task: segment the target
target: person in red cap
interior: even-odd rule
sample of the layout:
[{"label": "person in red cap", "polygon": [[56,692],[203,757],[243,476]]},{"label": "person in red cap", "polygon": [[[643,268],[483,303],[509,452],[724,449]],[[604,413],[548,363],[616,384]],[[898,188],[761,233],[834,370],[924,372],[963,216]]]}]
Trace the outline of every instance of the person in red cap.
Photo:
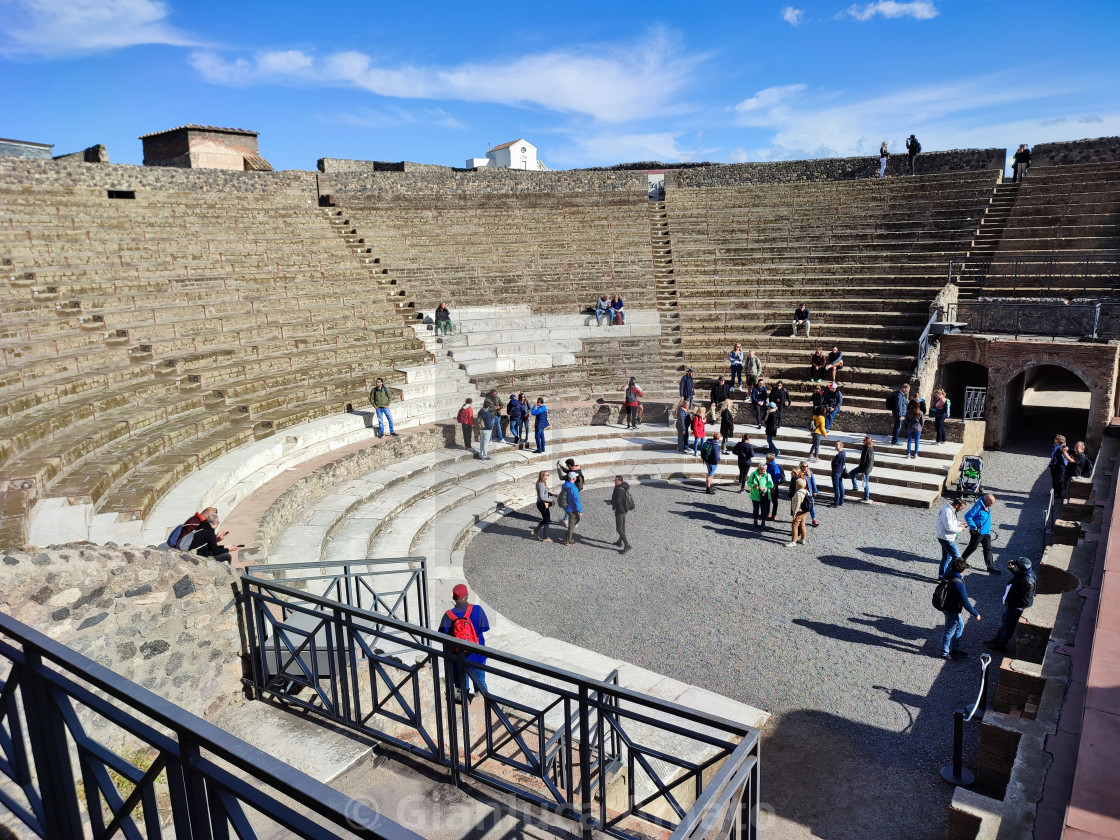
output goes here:
[{"label": "person in red cap", "polygon": [[[439,631],[463,640],[485,646],[484,633],[490,630],[487,615],[480,606],[469,603],[467,586],[459,583],[453,589],[452,594],[455,606],[445,612]],[[465,669],[474,690],[468,689],[468,702],[472,699],[475,692],[479,690],[486,691],[487,687],[484,670],[474,665],[466,664]],[[451,676],[454,687],[455,700],[461,703],[461,689],[463,678],[455,661],[451,659]],[[467,653],[464,659],[469,663],[484,664],[487,660],[483,654]]]}]

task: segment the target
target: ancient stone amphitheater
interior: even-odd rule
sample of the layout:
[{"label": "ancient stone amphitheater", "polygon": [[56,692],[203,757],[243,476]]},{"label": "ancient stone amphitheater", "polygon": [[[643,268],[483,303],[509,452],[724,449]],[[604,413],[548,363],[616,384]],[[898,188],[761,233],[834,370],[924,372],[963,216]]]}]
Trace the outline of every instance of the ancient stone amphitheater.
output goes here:
[{"label": "ancient stone amphitheater", "polygon": [[[928,394],[937,380],[937,349],[925,346],[927,324],[940,306],[993,294],[999,280],[976,269],[997,256],[1115,251],[1120,181],[1115,150],[1057,144],[1036,150],[1037,165],[1023,186],[1003,183],[1004,149],[922,154],[922,176],[874,178],[877,161],[851,160],[688,167],[667,172],[664,201],[649,201],[646,172],[622,170],[526,173],[405,166],[388,172],[323,159],[318,172],[218,172],[0,158],[0,546],[10,553],[3,571],[6,612],[68,643],[205,717],[228,714],[241,677],[210,647],[184,661],[163,658],[175,640],[231,629],[226,568],[166,551],[166,534],[190,513],[215,504],[236,541],[249,544],[239,563],[321,562],[325,567],[368,557],[426,556],[431,590],[462,580],[462,546],[488,517],[530,501],[535,473],[571,454],[594,485],[612,476],[699,477],[701,465],[676,453],[675,433],[665,421],[685,367],[695,368],[698,396],[706,395],[736,342],[760,355],[766,378],[784,380],[794,401],[778,440],[787,457],[808,454],[808,356],[817,345],[844,350],[844,407],[832,434],[858,453],[863,435],[890,431],[883,400],[903,381]],[[455,415],[467,396],[478,402],[492,388],[546,399],[552,424],[548,454],[502,449],[491,465],[462,448]],[[876,472],[872,498],[894,504],[932,506],[968,442],[964,421],[952,419],[947,443],[924,445],[921,458],[893,461]],[[498,621],[492,642],[506,651],[595,675],[626,666]],[[657,697],[760,726],[766,713],[635,669],[632,678]],[[379,376],[391,389],[398,438],[377,439],[368,393]],[[645,389],[645,425],[634,433],[620,428],[620,399],[629,376]],[[628,318],[623,326],[597,326],[588,309],[603,292],[624,297]],[[813,336],[790,337],[790,316],[801,301],[812,308]],[[431,315],[440,301],[448,303],[457,328],[450,336],[435,335]],[[1093,417],[1108,417],[1115,395],[1115,377],[1102,387]],[[735,421],[753,432],[753,412],[739,399]],[[971,272],[948,278],[949,261],[968,257]],[[815,468],[822,490],[831,482],[824,460]],[[1085,294],[1049,284],[1047,294]]]}]

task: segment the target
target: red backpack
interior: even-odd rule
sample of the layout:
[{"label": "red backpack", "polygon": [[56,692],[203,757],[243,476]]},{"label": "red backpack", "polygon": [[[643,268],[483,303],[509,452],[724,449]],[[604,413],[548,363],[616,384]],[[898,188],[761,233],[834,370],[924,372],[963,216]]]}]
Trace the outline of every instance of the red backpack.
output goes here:
[{"label": "red backpack", "polygon": [[474,625],[470,619],[470,615],[474,604],[468,604],[463,616],[457,616],[452,610],[448,610],[445,615],[450,625],[450,635],[455,638],[478,645],[479,641]]}]

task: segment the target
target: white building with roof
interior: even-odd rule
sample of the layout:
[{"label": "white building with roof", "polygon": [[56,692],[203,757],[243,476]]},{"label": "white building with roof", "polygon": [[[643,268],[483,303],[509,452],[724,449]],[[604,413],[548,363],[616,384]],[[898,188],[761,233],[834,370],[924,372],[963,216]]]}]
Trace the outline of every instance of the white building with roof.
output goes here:
[{"label": "white building with roof", "polygon": [[486,158],[471,158],[466,161],[466,168],[472,168],[489,167],[535,171],[548,169],[537,157],[537,147],[522,138],[516,140],[498,145],[487,151]]}]

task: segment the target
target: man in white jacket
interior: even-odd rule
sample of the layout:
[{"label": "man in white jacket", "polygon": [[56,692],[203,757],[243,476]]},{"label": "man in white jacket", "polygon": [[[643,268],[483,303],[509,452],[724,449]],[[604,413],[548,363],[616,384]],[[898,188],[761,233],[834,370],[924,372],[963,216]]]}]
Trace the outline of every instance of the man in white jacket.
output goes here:
[{"label": "man in white jacket", "polygon": [[944,505],[938,514],[937,523],[937,538],[942,550],[938,579],[944,579],[949,573],[950,566],[953,560],[961,556],[956,543],[957,534],[964,530],[966,526],[956,517],[965,505],[964,499],[959,497],[953,499]]}]

